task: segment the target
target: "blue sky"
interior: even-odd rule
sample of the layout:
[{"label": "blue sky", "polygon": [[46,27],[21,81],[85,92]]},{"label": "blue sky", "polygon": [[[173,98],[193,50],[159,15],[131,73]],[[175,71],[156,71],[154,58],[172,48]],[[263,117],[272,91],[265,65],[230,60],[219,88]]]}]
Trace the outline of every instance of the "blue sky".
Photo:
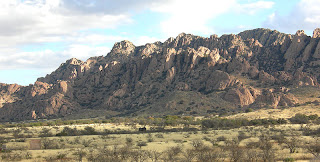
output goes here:
[{"label": "blue sky", "polygon": [[0,83],[17,83],[23,85],[33,84],[37,78],[50,73],[66,60],[74,57],[84,61],[92,56],[106,55],[110,50],[115,42],[127,39],[137,45],[159,41],[163,41],[170,37],[174,37],[183,32],[208,37],[213,34],[236,34],[244,30],[259,28],[269,28],[293,35],[298,30],[304,30],[308,35],[312,35],[313,30],[320,26],[320,0],[208,0],[121,0],[9,0],[11,1],[0,1]]}]

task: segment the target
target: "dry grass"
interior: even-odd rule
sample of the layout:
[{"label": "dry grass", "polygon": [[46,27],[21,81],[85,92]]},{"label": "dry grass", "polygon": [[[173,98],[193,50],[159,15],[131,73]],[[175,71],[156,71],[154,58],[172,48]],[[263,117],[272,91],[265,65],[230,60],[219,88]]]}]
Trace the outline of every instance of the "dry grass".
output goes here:
[{"label": "dry grass", "polygon": [[227,118],[245,118],[249,120],[256,119],[266,119],[271,118],[275,119],[282,118],[290,118],[294,116],[295,116],[295,114],[299,113],[307,115],[311,115],[316,114],[319,116],[320,116],[320,107],[319,105],[309,104],[309,105],[294,107],[287,108],[283,109],[278,108],[274,109],[260,109],[252,112],[244,113],[239,113],[235,115],[228,116]]},{"label": "dry grass", "polygon": [[[140,150],[140,149],[137,145],[138,142],[143,141],[147,143],[147,146],[141,146],[142,150],[154,150],[160,152],[164,152],[170,148],[176,146],[181,146],[185,152],[185,150],[193,148],[192,141],[199,140],[203,142],[206,146],[211,147],[213,146],[210,141],[216,141],[216,144],[221,147],[226,145],[225,141],[223,140],[218,141],[222,137],[228,140],[236,139],[241,131],[248,137],[242,140],[241,139],[239,146],[244,147],[250,143],[259,141],[259,136],[268,134],[269,136],[278,135],[282,132],[284,132],[289,136],[291,132],[294,134],[299,135],[299,139],[304,142],[312,140],[312,137],[302,135],[301,128],[307,125],[293,124],[288,124],[284,125],[279,125],[268,127],[259,126],[253,127],[253,126],[227,130],[213,130],[189,132],[150,133],[128,134],[111,134],[103,137],[99,135],[77,136],[49,137],[49,139],[59,141],[59,143],[64,143],[64,147],[59,149],[33,150],[28,150],[28,139],[24,142],[16,142],[13,140],[7,144],[7,148],[14,148],[15,152],[19,152],[20,150],[15,148],[26,148],[22,150],[24,152],[29,151],[32,155],[32,159],[25,159],[21,161],[42,161],[46,158],[51,157],[56,157],[60,154],[65,153],[69,161],[76,158],[73,154],[77,149],[81,148],[88,152],[92,149],[98,150],[103,147],[106,146],[111,149],[115,146],[120,147],[128,147],[126,141],[127,137],[132,139],[132,144],[131,148],[135,150]],[[303,160],[312,158],[312,155],[301,148],[299,148],[297,153],[290,154],[288,149],[277,143],[274,139],[273,141],[277,159],[291,158]],[[133,128],[122,124],[117,125],[113,124],[95,124],[91,125],[75,125],[71,126],[80,130],[87,126],[91,126],[98,130],[110,129],[115,130],[134,130]],[[52,131],[58,132],[62,130],[64,126],[60,126],[55,129],[51,127],[40,127],[28,128],[30,132],[36,135],[44,128],[51,128]],[[91,141],[87,148],[83,143],[83,141]],[[320,126],[316,125],[311,125],[310,128],[315,129],[319,128]],[[11,130],[16,128],[7,128]],[[181,154],[179,158],[183,158]]]}]

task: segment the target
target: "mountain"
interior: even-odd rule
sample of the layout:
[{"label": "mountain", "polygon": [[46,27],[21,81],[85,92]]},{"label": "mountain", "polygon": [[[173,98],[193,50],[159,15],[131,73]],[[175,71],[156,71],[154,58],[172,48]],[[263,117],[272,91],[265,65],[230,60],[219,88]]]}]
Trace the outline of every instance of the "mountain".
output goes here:
[{"label": "mountain", "polygon": [[319,96],[301,98],[297,90],[307,87],[319,88],[320,70],[320,29],[316,29],[312,37],[305,35],[301,29],[294,35],[281,33],[277,31],[259,28],[257,29],[244,31],[236,35],[232,34],[220,36],[212,35],[208,38],[183,33],[174,38],[170,38],[164,42],[149,43],[143,46],[136,46],[127,40],[116,43],[110,52],[105,56],[93,57],[84,62],[75,58],[68,60],[52,73],[36,81],[33,85],[25,86],[0,84],[0,121],[12,121],[45,118],[52,118],[81,115],[87,115],[92,112],[105,116],[124,115],[128,116],[147,115],[184,114],[198,114],[235,112],[252,108],[275,108],[293,106],[303,103],[304,99],[313,100]]}]

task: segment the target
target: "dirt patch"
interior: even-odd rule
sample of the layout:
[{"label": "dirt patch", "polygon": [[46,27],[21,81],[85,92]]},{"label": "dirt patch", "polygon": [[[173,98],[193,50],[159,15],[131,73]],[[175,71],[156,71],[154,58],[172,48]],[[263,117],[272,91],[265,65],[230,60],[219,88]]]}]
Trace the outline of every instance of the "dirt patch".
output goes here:
[{"label": "dirt patch", "polygon": [[29,142],[30,148],[28,149],[33,150],[40,150],[41,148],[41,139],[30,139]]}]

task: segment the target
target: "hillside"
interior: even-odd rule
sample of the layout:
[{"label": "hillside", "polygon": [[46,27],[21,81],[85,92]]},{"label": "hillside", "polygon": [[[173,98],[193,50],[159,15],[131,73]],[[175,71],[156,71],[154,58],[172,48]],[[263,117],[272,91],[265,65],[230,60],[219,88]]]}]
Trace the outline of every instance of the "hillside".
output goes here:
[{"label": "hillside", "polygon": [[[75,58],[68,60],[52,73],[36,81],[33,85],[25,86],[0,84],[0,121],[13,121],[46,118],[53,118],[78,115],[86,113],[97,112],[94,116],[122,116],[180,114],[190,115],[195,114],[214,114],[243,111],[249,108],[257,109],[264,108],[279,108],[296,106],[308,102],[313,102],[320,97],[318,93],[320,74],[320,29],[316,29],[312,37],[305,35],[302,30],[293,35],[281,33],[277,31],[259,28],[242,32],[236,35],[232,34],[219,37],[215,35],[206,38],[183,33],[174,38],[170,38],[164,42],[158,42],[147,44],[143,46],[136,46],[126,40],[115,44],[110,53],[105,56],[93,57],[84,62]],[[311,94],[307,93],[315,91]]]}]

